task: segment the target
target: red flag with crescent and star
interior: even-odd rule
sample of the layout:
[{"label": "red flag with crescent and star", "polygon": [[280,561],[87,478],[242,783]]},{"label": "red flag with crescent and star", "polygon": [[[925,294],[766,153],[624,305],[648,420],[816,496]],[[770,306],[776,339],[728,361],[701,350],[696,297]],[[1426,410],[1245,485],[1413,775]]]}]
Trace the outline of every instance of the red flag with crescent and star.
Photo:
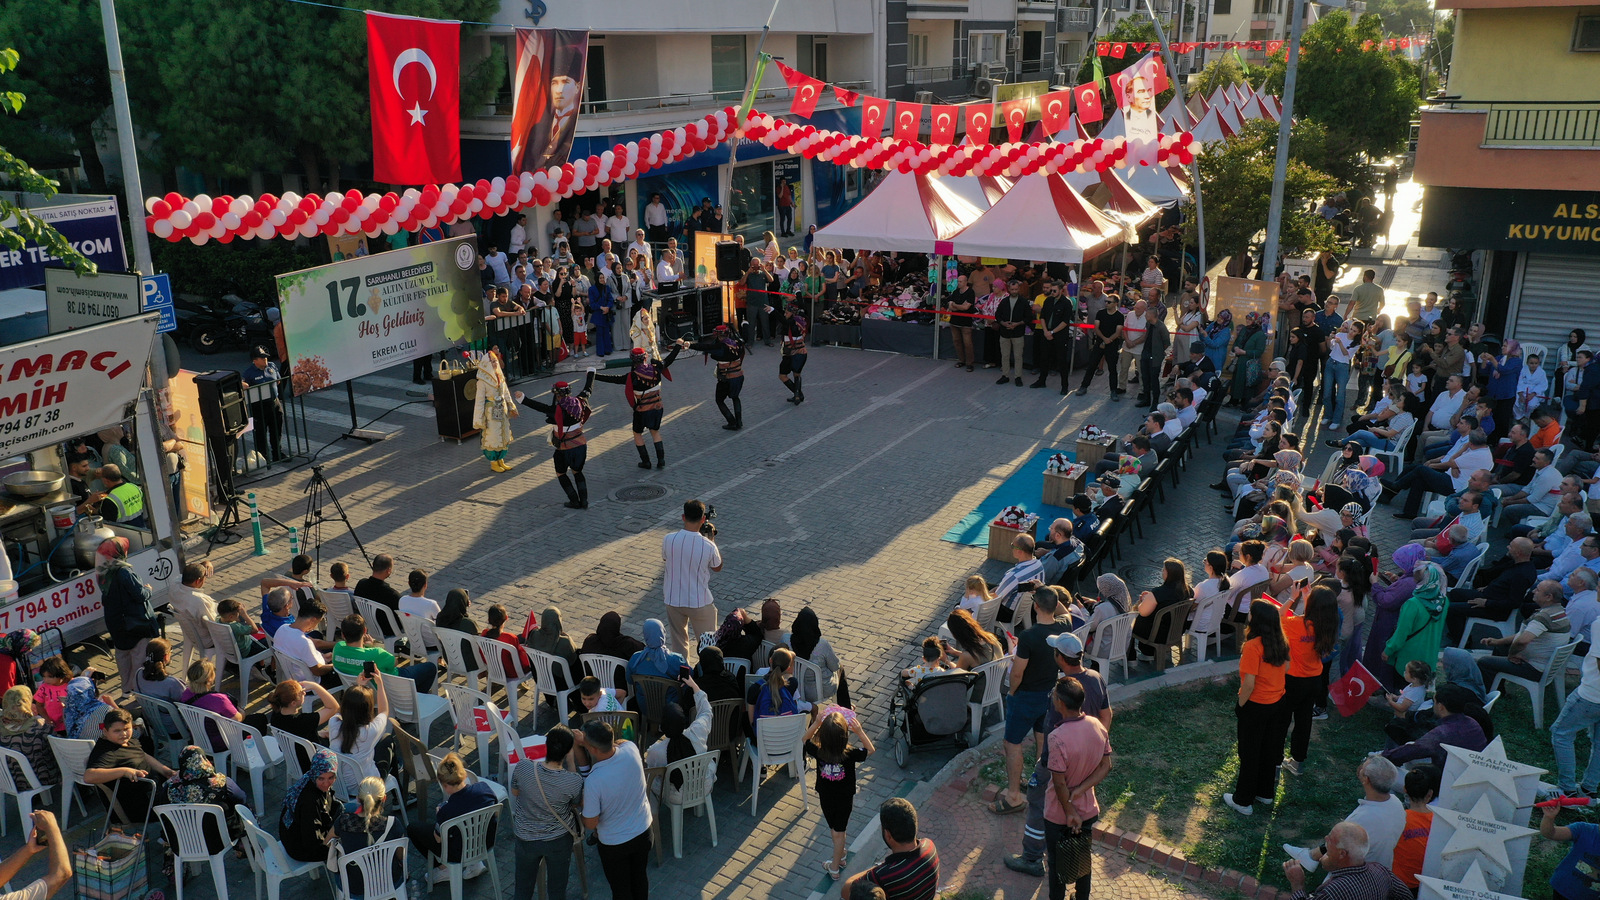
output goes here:
[{"label": "red flag with crescent and star", "polygon": [[372,124],[374,181],[407,185],[456,182],[461,179],[459,107],[459,22],[386,15],[368,12],[367,20],[370,108]]},{"label": "red flag with crescent and star", "polygon": [[966,122],[965,132],[969,142],[979,146],[990,144],[990,133],[993,125],[994,107],[993,103],[978,103],[965,106]]},{"label": "red flag with crescent and star", "polygon": [[813,113],[822,93],[825,83],[793,68],[778,60],[774,61],[786,83],[794,92],[791,103],[791,113],[808,119]]},{"label": "red flag with crescent and star", "polygon": [[932,105],[930,108],[931,118],[930,144],[954,144],[959,118],[959,107],[952,105]]},{"label": "red flag with crescent and star", "polygon": [[895,108],[895,116],[893,130],[893,137],[900,140],[914,141],[918,139],[922,108],[922,104],[918,103],[897,102]]},{"label": "red flag with crescent and star", "polygon": [[1032,98],[1007,101],[1001,104],[1002,117],[1007,130],[1008,140],[1014,143],[1021,140],[1026,123],[1027,112],[1032,99]]},{"label": "red flag with crescent and star", "polygon": [[1341,679],[1329,685],[1328,690],[1329,696],[1343,716],[1351,716],[1364,707],[1372,694],[1382,689],[1382,684],[1358,659]]},{"label": "red flag with crescent and star", "polygon": [[1045,132],[1052,135],[1066,127],[1070,115],[1072,91],[1068,90],[1050,92],[1039,99],[1041,123]]},{"label": "red flag with crescent and star", "polygon": [[860,96],[858,92],[850,90],[834,85],[832,89],[838,101],[845,107],[854,107],[858,101]]},{"label": "red flag with crescent and star", "polygon": [[864,97],[862,101],[862,115],[860,133],[863,137],[874,138],[881,138],[884,121],[889,111],[890,100],[874,97]]},{"label": "red flag with crescent and star", "polygon": [[1078,112],[1078,119],[1081,125],[1102,121],[1104,114],[1098,85],[1092,81],[1073,88],[1074,99]]}]

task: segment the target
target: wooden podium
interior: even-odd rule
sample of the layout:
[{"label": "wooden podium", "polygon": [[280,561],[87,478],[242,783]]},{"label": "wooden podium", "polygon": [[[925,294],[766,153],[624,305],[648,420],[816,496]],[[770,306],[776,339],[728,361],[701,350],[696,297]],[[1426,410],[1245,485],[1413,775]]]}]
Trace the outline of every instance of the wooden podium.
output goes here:
[{"label": "wooden podium", "polygon": [[1025,527],[1020,529],[997,524],[991,520],[989,527],[989,538],[987,558],[1011,564],[1015,562],[1013,554],[1013,545],[1019,534],[1027,534],[1036,538],[1037,516],[1030,516],[1025,522]]},{"label": "wooden podium", "polygon": [[1054,472],[1046,471],[1043,475],[1042,501],[1044,505],[1065,508],[1071,508],[1073,496],[1085,490],[1085,481],[1089,466],[1081,463],[1076,463],[1063,472]]}]

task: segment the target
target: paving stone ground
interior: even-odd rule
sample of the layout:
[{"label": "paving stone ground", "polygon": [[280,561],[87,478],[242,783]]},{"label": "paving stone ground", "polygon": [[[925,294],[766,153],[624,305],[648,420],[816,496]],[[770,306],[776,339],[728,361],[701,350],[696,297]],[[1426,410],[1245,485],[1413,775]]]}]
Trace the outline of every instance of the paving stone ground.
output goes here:
[{"label": "paving stone ground", "polygon": [[[581,641],[604,611],[617,610],[636,636],[645,617],[662,615],[660,538],[677,525],[682,501],[697,497],[716,505],[726,568],[711,580],[720,613],[779,597],[786,627],[803,604],[814,607],[851,680],[852,693],[875,739],[881,738],[897,670],[911,663],[920,637],[933,633],[974,571],[998,581],[1006,566],[985,560],[984,550],[943,542],[941,536],[1039,448],[1072,446],[1072,433],[1089,422],[1126,433],[1140,414],[1131,402],[1108,403],[1101,379],[1085,398],[995,384],[994,370],[960,371],[949,362],[834,348],[813,349],[806,375],[807,403],[795,408],[776,380],[777,352],[760,346],[746,363],[745,429],[726,432],[712,402],[712,371],[692,357],[680,360],[666,389],[666,470],[638,470],[621,390],[599,385],[589,453],[590,510],[568,511],[550,468],[545,425],[530,413],[515,422],[514,473],[492,474],[473,444],[439,440],[419,421],[376,446],[334,444],[317,458],[368,551],[395,555],[399,580],[418,566],[432,573],[434,597],[456,586],[472,591],[472,616],[481,626],[488,603],[504,603],[519,628],[529,612],[557,604],[574,639]],[[820,866],[830,848],[815,802],[803,807],[794,779],[776,774],[762,787],[759,817],[749,813],[749,780],[737,783],[724,767],[715,794],[718,843],[713,847],[707,819],[686,817],[683,859],[673,859],[667,825],[665,863],[649,871],[659,897],[806,898],[826,885]],[[942,792],[923,808],[932,829],[953,829],[941,844],[951,883],[1010,898],[1030,896],[1038,886],[1009,881],[996,861],[1016,843],[1016,816],[996,834],[969,799]],[[1149,564],[1171,554],[1196,565],[1232,521],[1206,484],[1220,473],[1214,449],[1202,447],[1196,464],[1158,510],[1160,525],[1135,544],[1123,562]],[[258,605],[257,579],[288,568],[286,533],[268,526],[268,556],[252,556],[250,539],[215,549],[211,593]],[[954,750],[919,752],[903,770],[882,751],[862,767],[851,839],[865,828],[879,804],[938,772]],[[303,465],[256,483],[262,509],[291,524],[304,525],[309,469]],[[1190,890],[1108,857],[1096,896],[1169,898]],[[344,524],[330,520],[302,534],[322,565],[343,559],[361,574],[362,558]],[[1442,280],[1395,257],[1379,279],[1413,293]],[[501,821],[502,885],[518,900],[530,896],[531,886],[514,884],[509,815]],[[229,894],[252,891],[247,865],[228,859]],[[614,499],[619,488],[659,486],[666,494],[644,503]],[[275,829],[283,786],[281,773],[267,783],[269,829]],[[199,900],[215,895],[209,879],[197,871],[184,893]],[[593,897],[607,895],[593,850],[588,861]],[[490,900],[489,878],[467,883],[468,898]],[[321,896],[326,886],[299,884],[295,896]],[[547,396],[548,379],[521,385],[530,394]],[[523,732],[539,726],[524,702]],[[874,861],[865,850],[850,862],[858,869]],[[20,839],[15,829],[0,845],[8,853]]]}]

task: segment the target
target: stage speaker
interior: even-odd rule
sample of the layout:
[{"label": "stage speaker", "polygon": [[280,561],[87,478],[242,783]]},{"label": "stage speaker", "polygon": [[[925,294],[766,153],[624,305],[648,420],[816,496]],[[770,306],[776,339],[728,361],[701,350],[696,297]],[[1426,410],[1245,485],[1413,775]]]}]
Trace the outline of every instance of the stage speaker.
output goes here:
[{"label": "stage speaker", "polygon": [[248,416],[241,377],[237,372],[229,370],[219,370],[195,375],[195,380],[203,423],[208,436],[214,439],[235,436],[246,427]]},{"label": "stage speaker", "polygon": [[733,241],[720,241],[715,244],[715,260],[717,280],[723,282],[731,282],[738,281],[744,274],[740,262],[740,245]]}]

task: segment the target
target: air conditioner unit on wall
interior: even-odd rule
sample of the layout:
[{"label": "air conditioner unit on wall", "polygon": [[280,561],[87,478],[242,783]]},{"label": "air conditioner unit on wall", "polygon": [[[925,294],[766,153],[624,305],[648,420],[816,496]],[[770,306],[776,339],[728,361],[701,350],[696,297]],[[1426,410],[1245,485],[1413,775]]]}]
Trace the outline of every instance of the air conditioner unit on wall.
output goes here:
[{"label": "air conditioner unit on wall", "polygon": [[1007,48],[1008,52],[1018,52],[1021,48],[1021,34],[1010,34],[1007,38]]},{"label": "air conditioner unit on wall", "polygon": [[995,79],[984,77],[980,77],[974,80],[973,91],[974,96],[990,98],[992,100],[996,98],[998,87],[1001,83],[1000,79]]},{"label": "air conditioner unit on wall", "polygon": [[987,62],[979,65],[979,77],[998,82],[1003,81],[1007,73],[1007,68],[1002,62]]}]

